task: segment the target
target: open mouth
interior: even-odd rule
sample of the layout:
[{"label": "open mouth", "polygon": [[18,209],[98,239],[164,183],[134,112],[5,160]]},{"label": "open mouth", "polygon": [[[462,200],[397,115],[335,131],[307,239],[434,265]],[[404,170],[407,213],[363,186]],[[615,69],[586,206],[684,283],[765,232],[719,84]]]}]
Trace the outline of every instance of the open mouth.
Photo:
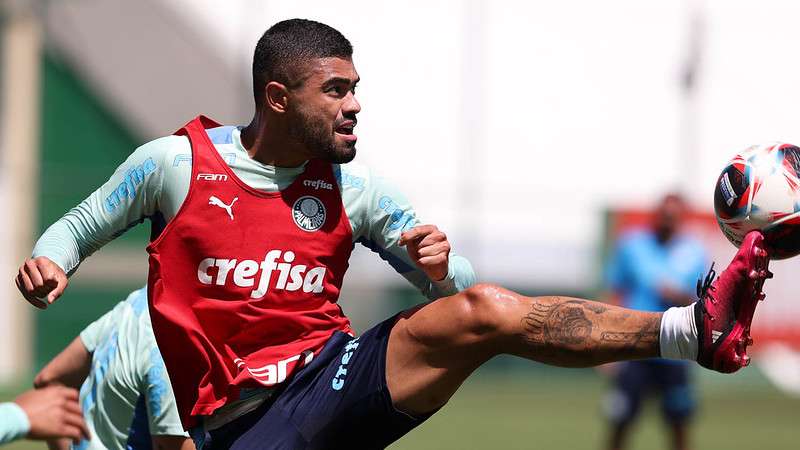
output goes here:
[{"label": "open mouth", "polygon": [[351,120],[347,120],[342,123],[336,127],[334,131],[338,134],[348,136],[353,136],[354,127],[356,126],[356,122]]}]

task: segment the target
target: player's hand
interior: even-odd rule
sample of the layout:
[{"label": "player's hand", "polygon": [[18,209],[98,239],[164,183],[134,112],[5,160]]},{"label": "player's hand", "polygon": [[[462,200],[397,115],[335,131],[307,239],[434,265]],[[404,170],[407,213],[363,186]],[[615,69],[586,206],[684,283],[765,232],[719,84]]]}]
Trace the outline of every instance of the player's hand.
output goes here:
[{"label": "player's hand", "polygon": [[694,297],[678,289],[667,283],[665,283],[658,287],[658,294],[668,303],[677,306],[687,306],[691,304],[695,301]]},{"label": "player's hand", "polygon": [[410,229],[402,233],[399,242],[399,246],[406,246],[409,255],[418,267],[425,272],[430,279],[435,281],[439,281],[445,278],[448,272],[450,245],[445,234],[438,229],[435,225],[421,225]]},{"label": "player's hand", "polygon": [[15,279],[17,287],[25,299],[34,306],[41,309],[46,309],[48,305],[52,303],[61,296],[68,283],[68,279],[65,273],[58,265],[48,258],[44,257],[36,257],[38,258],[28,259],[20,266],[18,274]]},{"label": "player's hand", "polygon": [[49,439],[65,437],[73,440],[76,444],[82,439],[90,439],[89,432],[82,415],[81,409],[78,403],[78,390],[61,386],[51,386],[41,389],[28,391],[17,397],[14,401],[22,408],[30,422],[30,430],[27,437],[31,439]]}]

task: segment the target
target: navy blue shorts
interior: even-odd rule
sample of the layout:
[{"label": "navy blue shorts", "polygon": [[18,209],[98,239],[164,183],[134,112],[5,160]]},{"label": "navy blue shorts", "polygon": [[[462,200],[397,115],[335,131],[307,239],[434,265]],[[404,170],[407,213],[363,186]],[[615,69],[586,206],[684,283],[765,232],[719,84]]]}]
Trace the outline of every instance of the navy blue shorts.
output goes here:
[{"label": "navy blue shorts", "polygon": [[318,356],[306,367],[299,371],[281,391],[256,410],[226,425],[207,434],[202,450],[245,449],[295,450],[304,449],[382,449],[395,441],[429,417],[413,417],[394,409],[386,383],[385,374],[386,353],[389,333],[396,320],[394,317],[372,328],[356,339],[341,331],[335,333]]},{"label": "navy blue shorts", "polygon": [[659,394],[661,398],[661,409],[666,420],[672,423],[682,423],[691,416],[695,409],[695,401],[689,378],[689,367],[685,362],[681,361],[654,360],[630,361],[623,363],[616,377],[614,389],[606,399],[606,407],[609,417],[614,423],[623,424],[630,422],[638,415],[643,399],[649,394]]}]

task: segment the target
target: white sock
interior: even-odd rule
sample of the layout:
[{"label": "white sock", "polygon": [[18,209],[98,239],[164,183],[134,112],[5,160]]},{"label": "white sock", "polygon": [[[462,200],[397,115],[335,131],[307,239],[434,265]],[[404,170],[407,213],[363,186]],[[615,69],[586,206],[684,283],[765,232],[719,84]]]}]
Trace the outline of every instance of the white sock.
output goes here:
[{"label": "white sock", "polygon": [[670,308],[663,313],[660,329],[660,350],[662,358],[671,359],[675,359],[696,360],[698,349],[697,331],[694,312],[695,304],[683,307],[674,307]]}]

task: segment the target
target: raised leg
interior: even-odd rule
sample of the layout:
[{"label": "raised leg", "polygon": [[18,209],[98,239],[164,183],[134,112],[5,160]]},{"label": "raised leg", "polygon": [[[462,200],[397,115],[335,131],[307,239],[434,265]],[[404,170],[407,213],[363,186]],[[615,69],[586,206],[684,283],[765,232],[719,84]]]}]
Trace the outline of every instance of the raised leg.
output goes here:
[{"label": "raised leg", "polygon": [[608,362],[659,356],[659,329],[661,313],[640,312],[591,301],[565,297],[526,297],[494,285],[476,285],[454,296],[440,299],[401,314],[389,337],[387,357],[387,382],[394,403],[400,410],[414,414],[428,413],[444,405],[463,382],[475,369],[495,355],[506,353],[549,364],[566,367],[585,367]]}]

